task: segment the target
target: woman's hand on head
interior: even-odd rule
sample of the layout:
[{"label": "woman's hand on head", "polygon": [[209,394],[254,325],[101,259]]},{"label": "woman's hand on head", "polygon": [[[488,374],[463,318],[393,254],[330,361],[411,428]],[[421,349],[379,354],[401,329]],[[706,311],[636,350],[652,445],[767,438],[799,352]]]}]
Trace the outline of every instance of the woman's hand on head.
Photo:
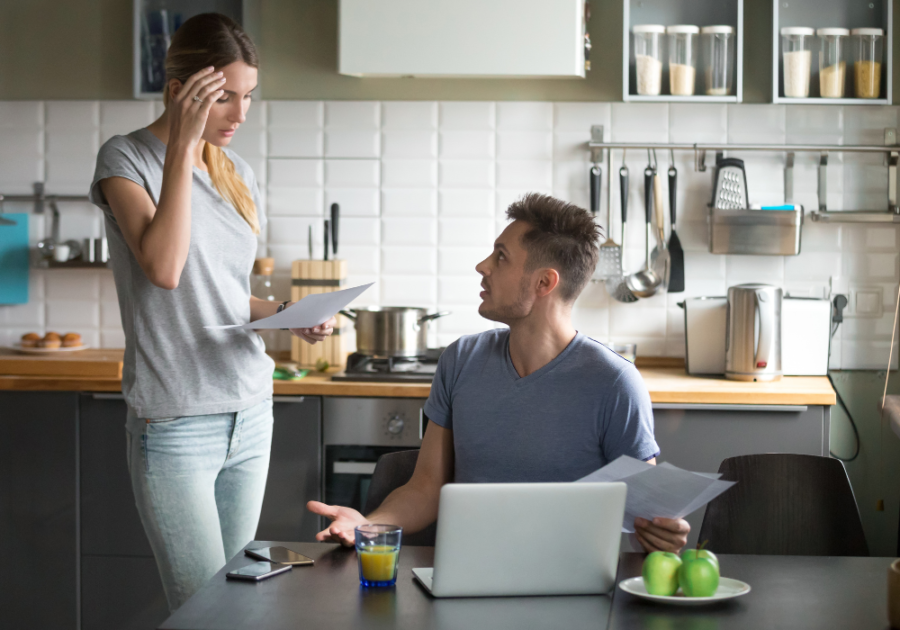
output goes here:
[{"label": "woman's hand on head", "polygon": [[337,323],[336,318],[333,317],[326,322],[318,326],[311,328],[296,328],[290,329],[292,334],[312,344],[323,341],[332,334]]},{"label": "woman's hand on head", "polygon": [[167,109],[170,128],[169,144],[181,144],[188,147],[197,146],[203,135],[211,106],[224,92],[222,88],[225,82],[222,72],[215,72],[211,66],[192,75],[183,85],[170,83],[170,97]]}]

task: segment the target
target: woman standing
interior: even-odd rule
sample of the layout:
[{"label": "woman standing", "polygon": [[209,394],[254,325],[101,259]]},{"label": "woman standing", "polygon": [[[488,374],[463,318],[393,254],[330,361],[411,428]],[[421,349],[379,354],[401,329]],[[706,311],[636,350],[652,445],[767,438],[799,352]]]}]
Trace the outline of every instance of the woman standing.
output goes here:
[{"label": "woman standing", "polygon": [[[257,248],[257,236],[264,225],[256,180],[250,166],[226,147],[246,115],[257,80],[258,58],[252,42],[235,21],[218,14],[202,14],[189,19],[175,32],[166,60],[165,114],[146,128],[112,138],[100,149],[90,199],[105,212],[111,259],[126,340],[122,387],[127,404],[128,463],[139,514],[155,555],[170,609],[174,611],[255,536],[267,477],[272,431],[272,363],[259,336],[251,331],[209,330],[205,326],[254,320],[269,316],[285,306],[251,297],[248,283]],[[291,331],[312,344],[323,339],[332,332],[333,319],[318,328]]]}]

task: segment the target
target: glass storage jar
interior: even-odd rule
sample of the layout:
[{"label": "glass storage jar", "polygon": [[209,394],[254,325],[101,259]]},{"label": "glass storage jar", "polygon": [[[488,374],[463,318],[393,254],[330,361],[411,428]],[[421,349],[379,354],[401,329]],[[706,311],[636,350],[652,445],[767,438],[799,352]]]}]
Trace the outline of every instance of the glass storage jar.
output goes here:
[{"label": "glass storage jar", "polygon": [[697,48],[699,27],[692,25],[674,25],[667,28],[670,94],[680,96],[692,96],[695,90]]},{"label": "glass storage jar", "polygon": [[704,91],[706,95],[713,96],[731,95],[733,81],[735,44],[734,27],[726,25],[702,26],[700,30],[701,50],[701,66],[704,70]]},{"label": "glass storage jar", "polygon": [[854,78],[855,94],[856,98],[877,99],[881,93],[881,73],[883,49],[883,30],[879,28],[858,28],[852,30],[851,34],[855,39]]},{"label": "glass storage jar", "polygon": [[653,24],[645,24],[632,27],[633,35],[635,59],[636,86],[637,94],[642,95],[659,95],[661,91],[662,67],[662,52],[659,40],[666,30],[664,26]]},{"label": "glass storage jar", "polygon": [[816,31],[819,44],[819,77],[820,97],[825,98],[843,98],[845,93],[846,66],[845,59],[845,43],[850,33],[849,29],[839,28],[821,28]]},{"label": "glass storage jar", "polygon": [[781,29],[783,60],[783,89],[785,97],[804,98],[809,96],[809,90],[811,66],[811,51],[813,36],[815,32],[814,28],[798,27],[786,27]]}]

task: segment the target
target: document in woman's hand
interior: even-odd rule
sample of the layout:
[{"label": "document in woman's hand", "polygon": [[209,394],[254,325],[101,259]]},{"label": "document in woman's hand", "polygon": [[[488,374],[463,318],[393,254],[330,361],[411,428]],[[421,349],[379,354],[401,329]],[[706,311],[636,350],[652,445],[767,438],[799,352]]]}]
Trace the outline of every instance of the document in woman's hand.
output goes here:
[{"label": "document in woman's hand", "polygon": [[298,302],[272,316],[244,324],[206,326],[207,329],[272,329],[311,328],[319,325],[327,321],[374,284],[367,284],[339,291],[308,295]]}]

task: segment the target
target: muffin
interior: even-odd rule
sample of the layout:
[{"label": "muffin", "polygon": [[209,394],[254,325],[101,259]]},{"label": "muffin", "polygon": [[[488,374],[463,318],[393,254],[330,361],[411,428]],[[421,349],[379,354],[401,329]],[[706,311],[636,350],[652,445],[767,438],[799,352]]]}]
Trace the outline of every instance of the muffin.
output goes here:
[{"label": "muffin", "polygon": [[67,348],[72,347],[78,347],[83,345],[81,335],[77,333],[72,332],[65,334],[62,340],[62,346]]},{"label": "muffin", "polygon": [[22,336],[20,342],[20,346],[23,348],[32,348],[37,347],[38,343],[41,339],[40,335],[36,333],[32,332],[33,333],[28,333]]},{"label": "muffin", "polygon": [[47,332],[44,337],[38,344],[39,347],[50,349],[58,349],[61,345],[61,341],[60,337],[57,333],[53,332]]}]

